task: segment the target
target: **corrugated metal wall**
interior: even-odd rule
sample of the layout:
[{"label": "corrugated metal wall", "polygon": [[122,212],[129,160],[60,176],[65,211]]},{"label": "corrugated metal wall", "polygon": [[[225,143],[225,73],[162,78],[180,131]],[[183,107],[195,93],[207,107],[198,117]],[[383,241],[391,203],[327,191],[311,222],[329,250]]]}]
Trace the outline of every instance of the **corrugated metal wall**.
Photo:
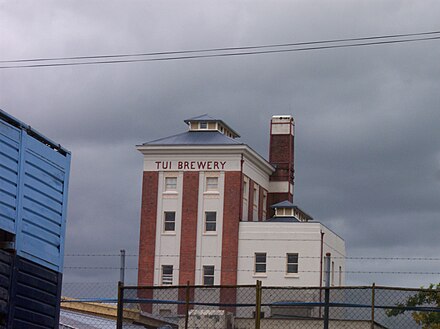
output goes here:
[{"label": "corrugated metal wall", "polygon": [[12,260],[11,254],[5,251],[0,250],[0,329],[6,328],[6,324],[8,317],[9,309],[8,311],[9,303],[9,295],[11,282]]},{"label": "corrugated metal wall", "polygon": [[70,153],[57,151],[37,138],[28,134],[27,126],[17,127],[0,119],[0,229],[15,234],[15,248],[18,255],[59,272],[63,271],[63,261],[67,199],[67,191],[70,166]]},{"label": "corrugated metal wall", "polygon": [[21,131],[9,125],[4,122],[0,121],[0,227],[4,230],[12,233],[16,233],[17,204],[18,186],[19,160],[20,137]]},{"label": "corrugated metal wall", "polygon": [[26,259],[16,256],[14,260],[14,266],[12,274],[8,315],[8,328],[21,329],[45,328],[54,329],[58,327],[60,306],[61,286],[61,273],[58,273]]},{"label": "corrugated metal wall", "polygon": [[23,123],[0,110],[0,328],[29,329],[57,329],[59,321],[61,283],[63,266],[67,203],[67,192],[70,167],[70,153]]}]

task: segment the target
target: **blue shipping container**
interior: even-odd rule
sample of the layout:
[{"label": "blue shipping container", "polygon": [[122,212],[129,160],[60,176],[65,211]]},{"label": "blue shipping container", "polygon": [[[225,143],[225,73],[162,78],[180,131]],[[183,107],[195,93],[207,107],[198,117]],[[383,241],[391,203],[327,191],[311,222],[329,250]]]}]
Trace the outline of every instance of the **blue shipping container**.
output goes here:
[{"label": "blue shipping container", "polygon": [[0,110],[0,229],[16,235],[14,248],[19,256],[58,272],[62,272],[63,266],[67,203],[67,195],[71,153],[20,121]]}]

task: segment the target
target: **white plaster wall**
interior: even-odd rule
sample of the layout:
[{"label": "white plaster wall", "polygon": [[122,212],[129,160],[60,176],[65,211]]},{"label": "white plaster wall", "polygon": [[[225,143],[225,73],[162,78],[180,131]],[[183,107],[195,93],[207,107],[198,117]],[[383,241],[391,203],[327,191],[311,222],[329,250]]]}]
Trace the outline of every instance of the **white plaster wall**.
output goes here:
[{"label": "white plaster wall", "polygon": [[[161,271],[162,265],[173,265],[173,283],[174,285],[178,284],[180,253],[181,227],[182,192],[183,180],[183,173],[181,172],[165,173],[160,171],[158,179],[158,195],[156,233],[155,270],[154,281],[155,285],[161,285]],[[164,232],[164,211],[175,211],[175,232]],[[165,192],[164,187],[165,177],[177,176],[177,190],[175,193]]]},{"label": "white plaster wall", "polygon": [[[325,240],[330,247],[344,254],[343,243],[339,238],[319,223],[284,223],[258,222],[241,222],[239,236],[238,284],[253,284],[257,280],[261,280],[264,286],[319,286],[320,282],[321,229],[325,229],[328,240]],[[254,256],[256,252],[265,252],[267,255],[267,270],[265,274],[258,274],[254,273]],[[286,253],[299,253],[299,259],[298,274],[286,274]]]},{"label": "white plaster wall", "polygon": [[259,185],[263,187],[264,189],[269,190],[269,175],[256,166],[252,161],[245,157],[244,159],[243,168],[243,174],[247,176]]},{"label": "white plaster wall", "polygon": [[291,185],[290,187],[290,191],[293,191],[293,185],[291,184],[287,181],[271,181],[269,185],[269,192],[272,193],[285,193],[289,192],[289,184]]},{"label": "white plaster wall", "polygon": [[[199,177],[199,196],[197,228],[196,263],[196,270],[195,281],[196,285],[203,284],[203,265],[212,265],[215,267],[214,278],[214,284],[220,284],[221,257],[222,251],[223,212],[224,192],[224,172],[210,173],[212,172],[200,172]],[[217,213],[216,232],[205,232],[204,227],[204,221],[205,211],[216,211]],[[218,193],[204,191],[206,176],[218,175]]]},{"label": "white plaster wall", "polygon": [[335,265],[334,279],[330,278],[330,284],[334,283],[334,286],[339,286],[339,266],[343,267],[342,268],[342,272],[341,285],[345,285],[345,274],[346,268],[345,259],[346,255],[345,248],[345,243],[343,239],[329,229],[323,225],[321,225],[324,233],[324,257],[327,253],[331,253],[331,261],[333,261]]},{"label": "white plaster wall", "polygon": [[[144,155],[144,171],[199,171],[198,162],[211,162],[211,170],[214,171],[222,170],[229,171],[240,171],[241,167],[241,154],[198,154],[193,153],[189,154],[181,154],[177,155],[175,154],[171,155],[165,154],[152,154]],[[185,169],[178,169],[179,160],[180,161],[194,162],[194,169],[189,168]],[[171,162],[171,168],[163,169],[161,164],[156,163],[158,162],[163,162],[167,163]],[[220,168],[213,168],[213,162],[219,163]],[[220,163],[225,163],[223,168]],[[205,171],[209,170],[205,166]]]},{"label": "white plaster wall", "polygon": [[248,208],[250,203],[249,199],[250,183],[249,178],[245,176],[244,175],[243,179],[246,183],[245,189],[246,190],[242,191],[243,195],[242,206],[243,211],[242,214],[242,219],[240,220],[247,221],[248,221]]},{"label": "white plaster wall", "polygon": [[[290,128],[290,122],[286,122],[288,123],[278,123],[272,124],[272,132],[271,130],[272,135],[276,135],[281,134],[286,135],[284,134],[289,134],[291,133]],[[292,131],[293,133],[293,128]]]}]

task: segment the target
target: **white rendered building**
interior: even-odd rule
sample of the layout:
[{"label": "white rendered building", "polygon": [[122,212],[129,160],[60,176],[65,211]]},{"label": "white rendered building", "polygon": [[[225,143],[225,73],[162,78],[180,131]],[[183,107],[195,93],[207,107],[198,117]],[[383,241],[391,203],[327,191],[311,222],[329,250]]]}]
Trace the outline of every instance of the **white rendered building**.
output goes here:
[{"label": "white rendered building", "polygon": [[185,120],[189,128],[186,132],[142,144],[137,147],[144,157],[144,161],[138,281],[140,285],[183,285],[188,283],[198,285],[230,285],[253,284],[259,279],[267,286],[323,286],[323,257],[327,252],[332,254],[331,285],[344,285],[345,245],[341,238],[293,204],[294,172],[294,119],[288,115],[272,117],[270,128],[270,152],[268,161],[247,145],[238,140],[239,134],[222,121],[205,115]]}]

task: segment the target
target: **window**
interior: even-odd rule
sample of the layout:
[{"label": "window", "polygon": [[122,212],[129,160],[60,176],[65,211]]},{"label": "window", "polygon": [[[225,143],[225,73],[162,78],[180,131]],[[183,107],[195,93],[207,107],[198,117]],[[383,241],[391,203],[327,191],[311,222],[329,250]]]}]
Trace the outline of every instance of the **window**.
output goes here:
[{"label": "window", "polygon": [[255,273],[266,273],[266,253],[255,253]]},{"label": "window", "polygon": [[207,122],[200,122],[199,125],[199,129],[208,129],[208,125]]},{"label": "window", "polygon": [[203,266],[203,285],[211,286],[214,285],[214,266],[208,265],[210,266]]},{"label": "window", "polygon": [[162,265],[162,285],[172,285],[173,283],[173,265]]},{"label": "window", "polygon": [[248,188],[247,181],[243,181],[243,199],[246,200],[247,198],[247,190]]},{"label": "window", "polygon": [[263,220],[266,220],[267,218],[267,193],[265,190],[263,193],[263,206],[262,204],[263,210],[262,209],[263,214]]},{"label": "window", "polygon": [[216,212],[205,212],[205,232],[215,232],[216,230]]},{"label": "window", "polygon": [[164,215],[164,231],[168,232],[173,231],[175,231],[175,212],[165,212]]},{"label": "window", "polygon": [[177,189],[177,177],[166,177],[165,180],[165,191],[176,191]]},{"label": "window", "polygon": [[218,189],[218,177],[207,177],[206,180],[206,191],[217,191]]},{"label": "window", "polygon": [[253,202],[254,206],[258,206],[258,191],[257,187],[254,187],[253,192]]},{"label": "window", "polygon": [[339,286],[342,286],[342,266],[339,266]]},{"label": "window", "polygon": [[331,286],[334,286],[335,270],[335,265],[333,261],[332,260],[331,267]]},{"label": "window", "polygon": [[287,256],[287,265],[286,270],[287,274],[294,274],[298,273],[298,253],[288,253]]}]

